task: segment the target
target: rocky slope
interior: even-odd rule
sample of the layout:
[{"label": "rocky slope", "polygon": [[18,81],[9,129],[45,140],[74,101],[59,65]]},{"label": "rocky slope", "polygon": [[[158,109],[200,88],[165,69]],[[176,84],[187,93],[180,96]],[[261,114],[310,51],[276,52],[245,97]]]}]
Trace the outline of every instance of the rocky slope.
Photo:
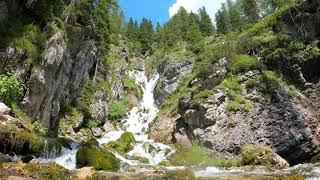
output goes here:
[{"label": "rocky slope", "polygon": [[[167,96],[166,101],[174,101],[178,95],[177,111],[170,115],[170,113],[159,117],[155,124],[151,128],[150,135],[161,141],[166,142],[176,143],[187,148],[191,146],[191,141],[198,141],[213,152],[227,158],[232,158],[241,153],[243,147],[250,144],[269,146],[278,154],[292,165],[307,161],[320,152],[319,115],[319,70],[314,68],[319,67],[319,30],[316,28],[319,24],[318,2],[312,2],[315,4],[305,4],[295,9],[283,11],[271,29],[266,19],[267,27],[262,23],[251,29],[248,34],[242,33],[239,38],[245,53],[259,57],[255,65],[242,68],[240,63],[234,63],[233,59],[240,61],[247,56],[225,57],[210,65],[210,74],[196,78],[189,71],[185,71],[183,66],[176,66],[171,63],[164,63],[164,67],[160,67],[161,80],[158,86],[163,87],[154,94],[160,104]],[[286,46],[273,42],[266,42],[256,45],[253,39],[265,36],[264,32],[274,34],[278,31],[277,26],[287,27],[290,31],[285,33],[291,38],[291,44],[299,42],[305,45],[299,49],[294,49],[290,52],[283,51],[279,56],[274,56],[277,52],[273,50]],[[178,83],[175,75],[173,79],[168,72],[176,75],[182,71],[190,74],[192,80],[180,85],[172,96],[166,95],[168,91],[174,92],[174,88],[170,89],[170,84]],[[192,71],[206,73],[207,69],[197,69],[198,64]],[[301,11],[306,12],[305,16],[298,16]],[[284,21],[291,15],[293,21]],[[264,27],[260,32],[253,28]],[[189,93],[184,93],[186,87],[189,88]],[[166,128],[159,128],[163,123]],[[247,41],[246,36],[251,38]],[[166,111],[164,106],[162,112]],[[246,64],[251,60],[247,59]]]}]

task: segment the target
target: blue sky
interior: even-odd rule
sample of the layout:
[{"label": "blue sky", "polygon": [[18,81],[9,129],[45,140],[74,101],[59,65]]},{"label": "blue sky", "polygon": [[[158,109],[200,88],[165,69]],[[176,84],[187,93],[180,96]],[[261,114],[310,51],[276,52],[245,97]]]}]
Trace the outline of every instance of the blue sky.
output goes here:
[{"label": "blue sky", "polygon": [[197,12],[197,10],[203,6],[205,6],[213,21],[214,19],[214,15],[220,7],[222,2],[226,0],[119,0],[122,10],[124,10],[127,20],[131,17],[140,22],[143,17],[150,19],[155,23],[159,22],[163,24],[170,19],[169,18],[177,12],[181,5],[189,11]]},{"label": "blue sky", "polygon": [[120,4],[122,9],[125,13],[127,19],[128,19],[133,16],[133,19],[137,20],[140,22],[143,17],[145,17],[152,20],[155,25],[158,21],[162,24],[169,20],[169,15],[168,10],[172,4],[174,4],[175,0],[120,0]]}]

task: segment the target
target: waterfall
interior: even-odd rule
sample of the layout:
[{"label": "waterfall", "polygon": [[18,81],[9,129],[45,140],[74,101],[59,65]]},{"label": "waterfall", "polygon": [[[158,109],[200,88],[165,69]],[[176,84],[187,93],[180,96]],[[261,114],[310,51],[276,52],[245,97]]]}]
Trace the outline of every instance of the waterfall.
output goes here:
[{"label": "waterfall", "polygon": [[[140,71],[131,71],[127,74],[135,79],[137,85],[139,85],[143,91],[142,99],[138,106],[132,108],[132,110],[127,113],[128,117],[121,122],[122,126],[119,130],[112,131],[106,134],[101,138],[97,139],[100,144],[104,144],[113,141],[118,140],[125,131],[130,132],[133,134],[137,142],[134,146],[133,150],[127,153],[127,155],[132,156],[147,158],[149,161],[148,165],[156,165],[162,161],[166,159],[165,158],[176,151],[169,146],[164,144],[158,143],[153,140],[148,138],[147,130],[149,129],[149,125],[155,118],[159,110],[154,103],[153,91],[157,83],[159,78],[158,74],[149,80],[144,72]],[[70,170],[76,169],[76,155],[78,148],[78,144],[73,144],[72,150],[63,148],[62,149],[59,157],[56,156],[57,152],[49,150],[49,143],[46,143],[45,152],[49,152],[43,157],[38,159],[42,163],[54,162]],[[117,158],[121,160],[124,163],[131,165],[139,165],[140,161],[127,159],[119,154],[115,152],[113,152]]]}]

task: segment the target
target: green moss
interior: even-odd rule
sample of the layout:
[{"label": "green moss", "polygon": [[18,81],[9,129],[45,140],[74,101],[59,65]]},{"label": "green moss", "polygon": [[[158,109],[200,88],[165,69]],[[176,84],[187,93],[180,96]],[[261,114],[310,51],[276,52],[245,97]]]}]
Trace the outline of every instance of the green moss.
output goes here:
[{"label": "green moss", "polygon": [[44,164],[40,166],[36,164],[30,163],[28,164],[26,164],[25,169],[28,170],[29,173],[40,178],[41,179],[47,180],[54,179],[61,180],[68,179],[68,174],[69,174],[68,170],[59,165],[50,163],[48,164]]},{"label": "green moss", "polygon": [[123,155],[128,152],[132,150],[133,149],[133,145],[136,141],[132,133],[128,132],[124,132],[121,136],[117,141],[112,141],[106,144],[105,146],[106,148],[110,148]]},{"label": "green moss", "polygon": [[242,164],[245,165],[271,165],[273,164],[272,155],[272,149],[268,146],[260,146],[252,145],[248,145],[243,147],[242,148],[242,154],[241,152]]},{"label": "green moss", "polygon": [[202,146],[195,143],[193,143],[192,147],[187,149],[183,149],[179,148],[176,154],[172,157],[170,158],[172,165],[179,166],[214,166],[223,167],[236,166],[240,166],[240,159],[236,159],[228,160],[220,159],[209,154],[207,150],[203,147]]},{"label": "green moss", "polygon": [[95,140],[90,140],[90,141],[81,146],[78,151],[76,155],[76,162],[77,168],[85,167],[88,166],[92,166],[97,170],[117,171],[119,169],[120,165],[120,161],[110,152],[100,147],[99,146],[98,142]]},{"label": "green moss", "polygon": [[116,102],[113,102],[108,110],[108,119],[112,121],[117,120],[123,117],[124,117],[127,112],[131,107],[132,106],[128,97],[124,97],[124,98]]},{"label": "green moss", "polygon": [[164,177],[164,179],[177,180],[183,180],[181,179],[190,180],[195,180],[196,178],[192,170],[190,169],[185,169],[183,170],[177,170],[168,172]]},{"label": "green moss", "polygon": [[236,55],[232,60],[229,66],[229,71],[230,69],[231,73],[236,74],[246,72],[252,70],[261,70],[263,69],[263,65],[261,61],[260,61],[255,57],[250,56],[246,55]]},{"label": "green moss", "polygon": [[168,161],[163,161],[158,164],[159,165],[163,166],[168,167],[172,166],[170,162]]}]

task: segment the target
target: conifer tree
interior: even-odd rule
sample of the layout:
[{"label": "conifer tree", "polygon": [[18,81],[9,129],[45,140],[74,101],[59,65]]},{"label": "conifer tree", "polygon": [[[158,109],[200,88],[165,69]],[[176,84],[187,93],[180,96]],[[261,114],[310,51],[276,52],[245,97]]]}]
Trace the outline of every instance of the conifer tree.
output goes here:
[{"label": "conifer tree", "polygon": [[245,15],[247,19],[250,23],[254,23],[258,21],[259,17],[258,5],[256,1],[257,0],[242,0],[241,3],[242,8],[243,12]]},{"label": "conifer tree", "polygon": [[210,17],[205,8],[206,7],[201,7],[203,8],[199,9],[200,21],[200,29],[203,36],[209,36],[213,34],[215,30]]},{"label": "conifer tree", "polygon": [[221,9],[219,10],[218,11],[216,15],[216,24],[218,33],[226,34],[227,33],[231,30],[231,26],[230,17],[227,9],[225,4],[223,2]]}]

